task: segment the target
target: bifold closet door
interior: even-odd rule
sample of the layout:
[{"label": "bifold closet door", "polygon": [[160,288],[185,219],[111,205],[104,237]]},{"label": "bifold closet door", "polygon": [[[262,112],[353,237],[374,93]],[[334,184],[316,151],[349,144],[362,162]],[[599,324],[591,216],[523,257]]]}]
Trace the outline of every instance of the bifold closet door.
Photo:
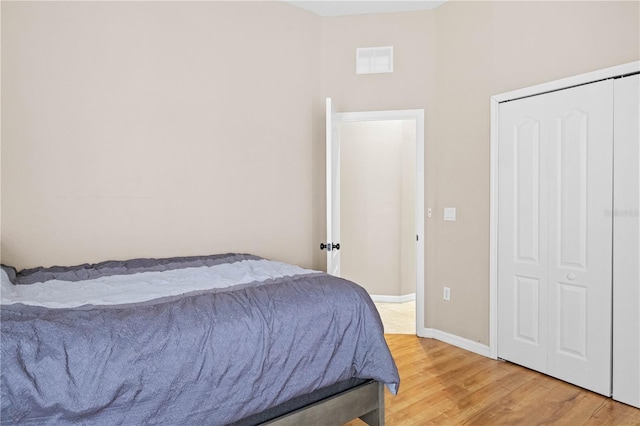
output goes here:
[{"label": "bifold closet door", "polygon": [[640,75],[636,75],[615,79],[614,84],[614,100],[615,104],[614,131],[615,168],[614,173],[614,207],[612,213],[614,221],[614,251],[613,370],[613,397],[617,400],[640,408],[640,220],[639,216],[640,202],[640,177],[639,173],[640,153],[639,145],[640,137]]},{"label": "bifold closet door", "polygon": [[607,214],[612,208],[613,138],[613,81],[607,80],[595,83],[503,103],[499,105],[498,224],[498,356],[605,395],[611,395],[612,237],[612,217]]}]

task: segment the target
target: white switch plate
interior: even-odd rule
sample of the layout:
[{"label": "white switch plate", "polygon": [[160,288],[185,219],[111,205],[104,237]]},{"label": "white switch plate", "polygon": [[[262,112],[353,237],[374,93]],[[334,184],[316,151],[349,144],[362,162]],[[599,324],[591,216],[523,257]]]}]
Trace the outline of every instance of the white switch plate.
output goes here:
[{"label": "white switch plate", "polygon": [[444,208],[444,220],[447,221],[455,221],[456,219],[456,208]]},{"label": "white switch plate", "polygon": [[450,288],[448,287],[444,287],[443,294],[443,299],[446,301],[450,301],[450,296],[451,296],[450,292]]}]

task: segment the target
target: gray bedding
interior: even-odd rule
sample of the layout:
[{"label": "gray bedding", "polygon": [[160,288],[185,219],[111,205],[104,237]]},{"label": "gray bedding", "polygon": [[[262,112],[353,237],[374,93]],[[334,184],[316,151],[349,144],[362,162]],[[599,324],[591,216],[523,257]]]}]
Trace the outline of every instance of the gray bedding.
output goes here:
[{"label": "gray bedding", "polygon": [[[15,303],[1,307],[1,424],[196,424],[221,425],[233,422],[317,389],[354,377],[374,379],[385,383],[394,394],[399,383],[398,373],[383,336],[382,325],[375,307],[366,292],[354,283],[322,273],[305,273],[204,291],[199,291],[137,303],[102,305],[85,305],[73,308],[52,308]],[[15,286],[56,280],[69,281],[69,285],[99,276],[132,275],[148,270],[159,271],[238,262],[257,257],[242,255],[220,255],[196,258],[150,259],[87,265],[71,268],[39,268],[18,273],[5,269]]]}]

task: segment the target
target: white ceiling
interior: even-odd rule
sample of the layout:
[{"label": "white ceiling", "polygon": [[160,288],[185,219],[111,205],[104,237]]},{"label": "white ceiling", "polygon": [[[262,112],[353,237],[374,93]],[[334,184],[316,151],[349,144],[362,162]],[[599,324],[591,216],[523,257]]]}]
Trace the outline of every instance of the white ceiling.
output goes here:
[{"label": "white ceiling", "polygon": [[433,9],[443,4],[446,0],[431,1],[419,0],[395,1],[369,0],[310,0],[290,1],[284,0],[285,2],[297,7],[305,9],[321,16],[337,16],[378,13],[423,10]]}]

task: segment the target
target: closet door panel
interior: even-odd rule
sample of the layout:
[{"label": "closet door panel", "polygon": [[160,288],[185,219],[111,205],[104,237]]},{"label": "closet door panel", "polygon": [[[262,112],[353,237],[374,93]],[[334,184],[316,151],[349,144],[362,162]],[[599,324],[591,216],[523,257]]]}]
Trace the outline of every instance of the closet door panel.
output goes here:
[{"label": "closet door panel", "polygon": [[515,127],[514,144],[514,174],[515,217],[517,261],[539,265],[540,233],[539,227],[540,209],[540,158],[539,135],[539,122],[531,119],[526,119]]},{"label": "closet door panel", "polygon": [[543,108],[543,104],[537,96],[500,106],[499,151],[499,199],[498,264],[498,309],[499,313],[498,336],[498,357],[540,371],[547,370],[547,312],[543,308],[547,302],[547,277],[545,260],[547,256],[547,186],[542,177],[546,175],[544,159],[546,155],[541,144],[541,118],[529,112]]},{"label": "closet door panel", "polygon": [[613,175],[613,80],[606,80],[545,95],[549,117],[547,132],[544,136],[554,151],[551,163],[549,205],[549,311],[549,374],[601,394],[611,395],[612,218],[607,213],[612,207]]},{"label": "closet door panel", "polygon": [[613,397],[621,402],[640,407],[640,229],[639,221],[640,197],[639,171],[640,155],[639,145],[640,135],[640,74],[615,80],[614,85],[615,112],[614,125],[614,144],[615,160],[614,183],[614,208],[612,212],[614,224],[614,300],[613,319],[614,323],[613,340]]},{"label": "closet door panel", "polygon": [[588,158],[588,114],[584,111],[574,109],[557,117],[556,129],[557,169],[556,187],[557,191],[557,238],[559,243],[558,262],[561,267],[586,269],[587,247],[587,200],[588,184],[587,180]]}]

